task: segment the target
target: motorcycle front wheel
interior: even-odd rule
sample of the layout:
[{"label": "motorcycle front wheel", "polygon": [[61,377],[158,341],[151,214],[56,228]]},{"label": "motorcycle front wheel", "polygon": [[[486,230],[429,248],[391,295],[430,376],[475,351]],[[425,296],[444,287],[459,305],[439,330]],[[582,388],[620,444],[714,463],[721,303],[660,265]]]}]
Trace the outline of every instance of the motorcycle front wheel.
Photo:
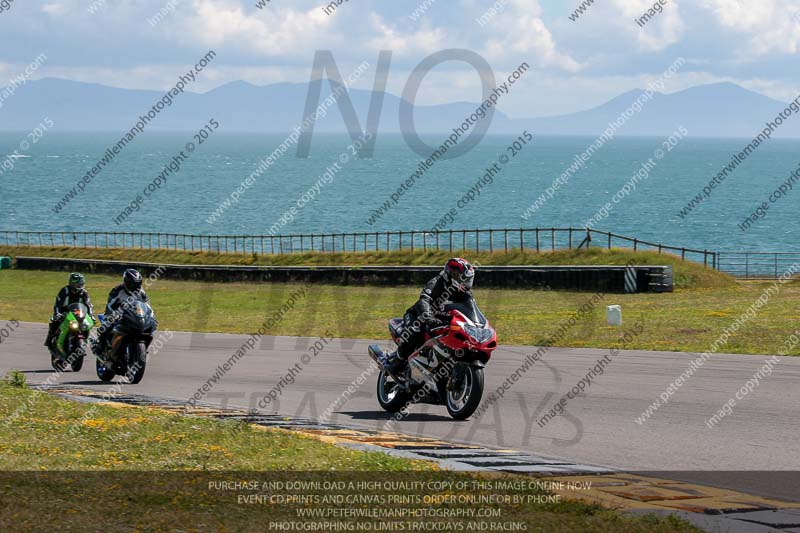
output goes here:
[{"label": "motorcycle front wheel", "polygon": [[478,407],[482,398],[484,386],[484,373],[483,368],[472,366],[465,366],[463,370],[464,374],[457,387],[452,390],[447,390],[446,395],[446,407],[451,417],[457,420],[464,420],[471,416]]},{"label": "motorcycle front wheel", "polygon": [[127,377],[132,384],[139,384],[145,374],[147,350],[145,342],[137,342],[129,345],[129,363]]},{"label": "motorcycle front wheel", "polygon": [[59,373],[67,371],[67,366],[63,363],[60,356],[53,350],[51,350],[51,365],[54,370]]},{"label": "motorcycle front wheel", "polygon": [[70,365],[72,372],[79,372],[82,368],[85,356],[87,352],[87,344],[85,340],[77,340],[75,342],[76,346],[72,353],[67,360],[71,361]]},{"label": "motorcycle front wheel", "polygon": [[377,398],[380,405],[384,410],[393,413],[399,412],[408,402],[410,398],[406,392],[399,383],[395,381],[393,377],[381,369],[377,382]]}]

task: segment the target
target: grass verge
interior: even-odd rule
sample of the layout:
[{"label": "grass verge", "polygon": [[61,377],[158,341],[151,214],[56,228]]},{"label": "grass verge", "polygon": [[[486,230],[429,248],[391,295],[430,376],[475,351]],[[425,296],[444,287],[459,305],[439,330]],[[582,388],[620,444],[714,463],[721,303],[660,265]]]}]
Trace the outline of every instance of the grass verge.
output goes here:
[{"label": "grass verge", "polygon": [[653,252],[636,252],[626,249],[612,249],[596,248],[577,250],[562,250],[538,253],[530,251],[512,250],[508,252],[463,252],[404,250],[387,252],[347,253],[305,253],[278,255],[268,255],[137,249],[46,247],[16,247],[0,246],[0,255],[95,259],[177,264],[287,266],[356,265],[443,265],[449,257],[461,254],[477,264],[490,265],[624,265],[630,261],[644,265],[669,265],[673,267],[675,286],[681,288],[705,288],[729,286],[735,283],[731,277],[705,267],[701,264],[681,260],[678,256]]},{"label": "grass verge", "polygon": [[[558,346],[703,352],[771,286],[771,282],[748,282],[698,289],[682,289],[670,294],[606,294],[604,301],[566,332]],[[160,280],[148,289],[161,327],[169,330],[234,333],[254,333],[267,318],[272,316],[301,284],[212,283]],[[345,338],[381,339],[386,337],[386,319],[401,315],[418,297],[419,289],[411,287],[372,287],[309,285],[305,297],[283,319],[266,330],[269,335],[307,336],[328,335]],[[589,293],[527,290],[478,290],[474,291],[481,307],[497,330],[500,344],[542,345],[591,297]],[[777,353],[800,319],[800,282],[793,281],[785,284],[754,317],[731,335],[719,352],[751,354]],[[0,270],[0,319],[39,322],[46,322],[52,311],[53,297],[66,282],[66,274],[56,272]],[[621,337],[624,329],[606,325],[604,305],[621,304],[626,324],[643,319],[643,330],[623,345]],[[103,275],[89,275],[86,282],[99,310],[103,308],[109,289],[120,282],[117,278]],[[800,355],[800,347],[794,347],[789,354]]]},{"label": "grass verge", "polygon": [[[74,402],[29,389],[17,378],[0,382],[0,529],[5,531],[69,529],[106,531],[113,530],[193,530],[256,531],[273,530],[272,523],[321,521],[299,518],[300,508],[366,508],[370,505],[308,504],[306,500],[289,503],[272,502],[242,503],[241,495],[295,494],[292,490],[226,489],[212,483],[249,482],[403,480],[472,481],[476,478],[458,473],[435,472],[430,463],[409,461],[374,453],[348,450],[275,429],[260,431],[247,424],[184,416],[138,407],[123,408]],[[527,531],[697,531],[675,518],[629,517],[585,503],[565,501],[561,502],[481,506],[501,511],[501,516],[486,520],[526,524]],[[344,497],[370,493],[349,485],[332,490],[304,489],[304,495],[320,498],[336,493]],[[445,503],[415,505],[411,508],[464,508]],[[370,521],[360,518],[335,518],[326,522],[350,523]],[[526,488],[519,494],[535,496],[547,493]],[[467,521],[460,518],[443,521],[450,526]],[[402,488],[393,494],[413,496],[414,492]],[[388,508],[409,508],[401,502]],[[317,530],[345,530],[328,527]]]}]

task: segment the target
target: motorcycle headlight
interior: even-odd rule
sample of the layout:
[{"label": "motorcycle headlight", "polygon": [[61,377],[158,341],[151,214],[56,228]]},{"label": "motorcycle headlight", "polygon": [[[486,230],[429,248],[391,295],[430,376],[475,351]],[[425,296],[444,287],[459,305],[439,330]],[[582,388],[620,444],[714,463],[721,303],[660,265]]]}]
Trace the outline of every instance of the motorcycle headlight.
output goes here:
[{"label": "motorcycle headlight", "polygon": [[78,322],[76,321],[71,321],[69,324],[69,328],[74,331],[77,331],[79,327]]},{"label": "motorcycle headlight", "polygon": [[474,326],[468,325],[464,325],[463,328],[466,333],[475,340],[479,343],[483,343],[491,339],[492,335],[492,331],[487,328],[481,328]]}]

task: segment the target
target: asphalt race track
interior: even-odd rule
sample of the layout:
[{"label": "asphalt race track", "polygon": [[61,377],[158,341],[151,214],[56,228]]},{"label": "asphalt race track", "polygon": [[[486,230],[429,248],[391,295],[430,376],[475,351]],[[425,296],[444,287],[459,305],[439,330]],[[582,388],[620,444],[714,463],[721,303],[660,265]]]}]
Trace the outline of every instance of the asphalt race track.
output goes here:
[{"label": "asphalt race track", "polygon": [[[642,425],[635,420],[687,367],[696,354],[636,351],[621,352],[581,396],[568,401],[567,412],[540,428],[536,421],[586,374],[608,350],[552,348],[538,364],[529,369],[481,418],[460,422],[451,420],[443,406],[415,406],[408,417],[386,427],[389,416],[380,409],[375,398],[375,371],[328,419],[334,422],[500,448],[509,448],[546,456],[627,471],[680,471],[680,479],[800,502],[800,358],[779,357],[772,374],[759,382],[713,429],[705,424],[762,367],[769,356],[715,355]],[[365,351],[369,341],[334,339],[315,357],[310,349],[317,338],[264,337],[216,383],[209,379],[249,338],[243,335],[175,333],[159,352],[151,356],[142,384],[125,386],[124,392],[187,400],[208,383],[202,402],[254,409],[271,390],[277,399],[261,411],[315,419],[372,365]],[[45,382],[51,374],[48,356],[42,344],[46,325],[23,323],[0,347],[0,372],[21,369],[30,382]],[[493,391],[520,366],[531,347],[501,345],[486,369],[486,392]],[[81,373],[65,373],[51,383],[71,384],[104,392],[114,385],[97,380],[93,360],[87,360]],[[285,377],[294,366],[293,384]],[[278,395],[276,387],[283,378],[285,384]],[[751,470],[747,475],[734,471]],[[785,473],[762,473],[779,470]]]}]

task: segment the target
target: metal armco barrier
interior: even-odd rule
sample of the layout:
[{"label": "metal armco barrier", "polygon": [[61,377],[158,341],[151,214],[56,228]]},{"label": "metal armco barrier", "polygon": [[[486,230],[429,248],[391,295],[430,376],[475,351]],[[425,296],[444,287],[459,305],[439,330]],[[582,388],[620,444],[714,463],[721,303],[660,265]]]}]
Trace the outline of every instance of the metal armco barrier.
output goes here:
[{"label": "metal armco barrier", "polygon": [[[217,282],[303,282],[344,285],[421,285],[442,270],[438,267],[416,266],[333,266],[297,267],[193,265],[164,265],[149,263],[33,257],[16,257],[17,268],[29,270],[72,271],[120,275],[127,268],[137,268],[146,277],[160,269],[162,278],[169,279]],[[482,266],[478,268],[477,288],[504,288],[597,291],[612,293],[639,292],[669,292],[673,290],[672,268],[668,266],[549,266]],[[635,271],[635,286],[633,291],[626,290],[626,271]]]}]

